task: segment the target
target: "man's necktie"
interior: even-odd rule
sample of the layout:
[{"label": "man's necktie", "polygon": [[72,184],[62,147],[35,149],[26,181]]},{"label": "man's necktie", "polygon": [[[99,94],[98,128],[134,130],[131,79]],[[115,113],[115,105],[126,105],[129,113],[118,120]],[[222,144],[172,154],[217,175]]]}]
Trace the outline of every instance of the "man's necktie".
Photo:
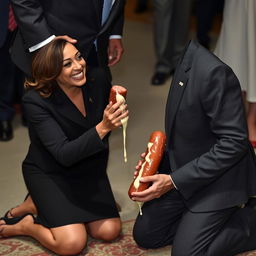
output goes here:
[{"label": "man's necktie", "polygon": [[102,24],[104,24],[108,17],[112,6],[112,0],[104,0],[102,14]]},{"label": "man's necktie", "polygon": [[14,31],[17,26],[17,24],[16,24],[12,8],[13,7],[9,6],[9,17],[8,24],[8,28],[10,31]]}]

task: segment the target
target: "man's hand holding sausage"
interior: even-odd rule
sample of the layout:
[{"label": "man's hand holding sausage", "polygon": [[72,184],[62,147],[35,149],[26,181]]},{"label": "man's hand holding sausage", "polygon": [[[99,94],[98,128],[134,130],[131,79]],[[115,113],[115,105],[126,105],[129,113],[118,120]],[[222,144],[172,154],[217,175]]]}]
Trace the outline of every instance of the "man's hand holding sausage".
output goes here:
[{"label": "man's hand holding sausage", "polygon": [[152,182],[152,185],[147,189],[141,192],[133,192],[132,195],[132,200],[140,202],[144,202],[149,201],[153,199],[161,197],[164,194],[174,188],[174,186],[171,180],[169,175],[165,174],[157,174],[150,176],[140,178],[140,182]]}]

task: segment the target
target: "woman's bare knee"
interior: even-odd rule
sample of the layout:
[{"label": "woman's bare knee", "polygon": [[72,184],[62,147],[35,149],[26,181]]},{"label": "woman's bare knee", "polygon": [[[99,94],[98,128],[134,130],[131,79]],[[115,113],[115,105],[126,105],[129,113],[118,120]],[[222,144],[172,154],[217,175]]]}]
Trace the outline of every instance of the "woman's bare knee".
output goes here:
[{"label": "woman's bare knee", "polygon": [[57,244],[56,252],[61,255],[75,255],[80,253],[84,248],[86,244],[86,241],[80,239],[76,239],[68,238],[70,239],[66,239],[63,241],[59,241],[58,246]]},{"label": "woman's bare knee", "polygon": [[121,222],[119,218],[112,218],[114,219],[109,219],[97,221],[93,222],[88,224],[88,231],[91,236],[96,239],[101,240],[108,242],[112,241],[117,238],[120,234],[121,230]]},{"label": "woman's bare knee", "polygon": [[72,224],[74,225],[69,225],[58,228],[56,228],[52,229],[53,234],[56,242],[54,251],[61,255],[72,255],[77,254],[81,252],[85,246],[87,241],[87,235],[85,227],[83,224]]}]

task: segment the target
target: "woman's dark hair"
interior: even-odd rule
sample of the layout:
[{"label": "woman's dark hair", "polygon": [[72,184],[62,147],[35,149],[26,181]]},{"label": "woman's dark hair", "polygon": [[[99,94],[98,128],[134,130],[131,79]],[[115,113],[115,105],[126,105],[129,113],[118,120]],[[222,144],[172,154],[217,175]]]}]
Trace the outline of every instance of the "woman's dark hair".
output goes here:
[{"label": "woman's dark hair", "polygon": [[56,39],[41,48],[33,57],[32,62],[32,79],[26,79],[25,84],[25,88],[33,88],[39,92],[42,97],[49,97],[52,93],[56,85],[56,79],[62,71],[63,65],[63,51],[67,41],[63,39]]}]

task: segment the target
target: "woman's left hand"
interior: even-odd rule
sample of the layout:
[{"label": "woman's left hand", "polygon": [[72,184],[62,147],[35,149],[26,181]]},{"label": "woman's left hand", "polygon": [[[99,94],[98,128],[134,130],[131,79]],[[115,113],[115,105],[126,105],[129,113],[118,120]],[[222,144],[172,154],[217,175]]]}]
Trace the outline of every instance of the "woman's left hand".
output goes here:
[{"label": "woman's left hand", "polygon": [[96,129],[100,137],[103,138],[108,132],[117,128],[121,126],[122,125],[121,120],[129,116],[129,112],[127,108],[127,104],[123,105],[123,102],[118,102],[114,104],[113,105],[111,101],[104,110],[103,119],[96,127]]}]

